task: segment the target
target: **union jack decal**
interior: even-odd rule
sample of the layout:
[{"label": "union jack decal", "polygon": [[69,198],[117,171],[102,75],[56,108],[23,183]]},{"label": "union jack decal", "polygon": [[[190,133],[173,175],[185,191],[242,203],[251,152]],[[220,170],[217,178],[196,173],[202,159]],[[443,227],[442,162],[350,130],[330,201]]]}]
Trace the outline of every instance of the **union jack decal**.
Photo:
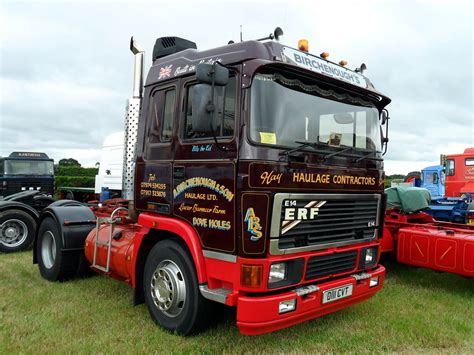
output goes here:
[{"label": "union jack decal", "polygon": [[161,79],[167,78],[171,76],[172,66],[174,65],[169,65],[160,69],[159,75],[158,77],[159,81]]}]

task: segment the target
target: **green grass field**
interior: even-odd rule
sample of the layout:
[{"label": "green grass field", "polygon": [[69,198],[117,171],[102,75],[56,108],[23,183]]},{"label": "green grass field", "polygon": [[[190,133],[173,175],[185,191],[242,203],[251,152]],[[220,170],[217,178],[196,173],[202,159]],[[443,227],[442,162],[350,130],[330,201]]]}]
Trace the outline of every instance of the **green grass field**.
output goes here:
[{"label": "green grass field", "polygon": [[131,352],[135,353],[168,352],[277,352],[281,353],[346,352],[423,352],[474,353],[474,281],[453,275],[437,273],[427,270],[401,266],[388,261],[384,263],[388,270],[388,276],[383,290],[369,301],[342,311],[270,334],[253,337],[241,335],[235,325],[235,313],[230,310],[222,313],[215,326],[203,333],[189,338],[183,338],[166,332],[157,327],[150,319],[145,305],[131,306],[131,287],[103,276],[99,276],[62,283],[47,282],[40,277],[37,267],[31,263],[31,251],[15,254],[0,254],[0,354],[16,353],[75,352]]}]

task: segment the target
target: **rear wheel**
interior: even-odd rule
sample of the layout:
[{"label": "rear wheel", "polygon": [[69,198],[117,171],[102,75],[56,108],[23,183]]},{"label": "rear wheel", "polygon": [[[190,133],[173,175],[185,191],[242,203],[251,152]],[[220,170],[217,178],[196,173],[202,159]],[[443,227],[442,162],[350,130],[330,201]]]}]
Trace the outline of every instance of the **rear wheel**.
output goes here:
[{"label": "rear wheel", "polygon": [[417,171],[413,171],[408,173],[404,181],[404,182],[413,183],[414,186],[416,186],[418,181],[418,185],[421,178],[421,173]]},{"label": "rear wheel", "polygon": [[199,290],[194,264],[188,252],[179,244],[172,240],[165,240],[156,244],[150,252],[146,262],[144,276],[144,287],[145,299],[150,315],[155,322],[164,328],[182,335],[188,335],[199,331],[207,327],[212,318],[214,305],[202,296]]},{"label": "rear wheel", "polygon": [[38,239],[36,245],[36,249],[38,260],[38,264],[41,276],[50,281],[64,281],[80,275],[81,266],[81,255],[82,251],[62,251],[63,244],[59,229],[54,219],[50,217],[46,217],[42,222],[38,230]]},{"label": "rear wheel", "polygon": [[35,234],[36,222],[29,214],[20,210],[12,209],[0,213],[0,251],[5,252],[14,252],[27,249],[33,242]]}]

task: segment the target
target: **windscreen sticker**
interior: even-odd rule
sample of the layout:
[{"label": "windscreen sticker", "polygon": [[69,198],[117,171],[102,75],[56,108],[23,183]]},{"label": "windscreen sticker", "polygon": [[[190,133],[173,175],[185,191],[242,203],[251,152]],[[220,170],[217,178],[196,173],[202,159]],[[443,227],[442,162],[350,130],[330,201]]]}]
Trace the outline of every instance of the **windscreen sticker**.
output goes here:
[{"label": "windscreen sticker", "polygon": [[260,136],[261,143],[268,144],[276,144],[276,135],[275,133],[267,132],[259,132]]},{"label": "windscreen sticker", "polygon": [[330,133],[328,145],[333,146],[339,147],[341,143],[342,138],[342,134],[340,133],[336,133],[332,132],[333,133]]}]

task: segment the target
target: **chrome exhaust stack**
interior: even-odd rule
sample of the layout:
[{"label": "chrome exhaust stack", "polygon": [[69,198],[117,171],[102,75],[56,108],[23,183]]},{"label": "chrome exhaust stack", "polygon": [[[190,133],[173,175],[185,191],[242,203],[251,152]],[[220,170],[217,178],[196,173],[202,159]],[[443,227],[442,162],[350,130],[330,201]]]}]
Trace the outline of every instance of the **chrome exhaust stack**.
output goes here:
[{"label": "chrome exhaust stack", "polygon": [[137,141],[138,125],[143,94],[143,90],[144,76],[143,72],[144,62],[144,51],[132,36],[130,44],[130,49],[135,56],[134,69],[133,94],[132,98],[128,100],[125,119],[125,133],[122,184],[122,198],[129,201],[129,209],[132,215],[134,210],[134,185],[135,169],[136,147]]}]

